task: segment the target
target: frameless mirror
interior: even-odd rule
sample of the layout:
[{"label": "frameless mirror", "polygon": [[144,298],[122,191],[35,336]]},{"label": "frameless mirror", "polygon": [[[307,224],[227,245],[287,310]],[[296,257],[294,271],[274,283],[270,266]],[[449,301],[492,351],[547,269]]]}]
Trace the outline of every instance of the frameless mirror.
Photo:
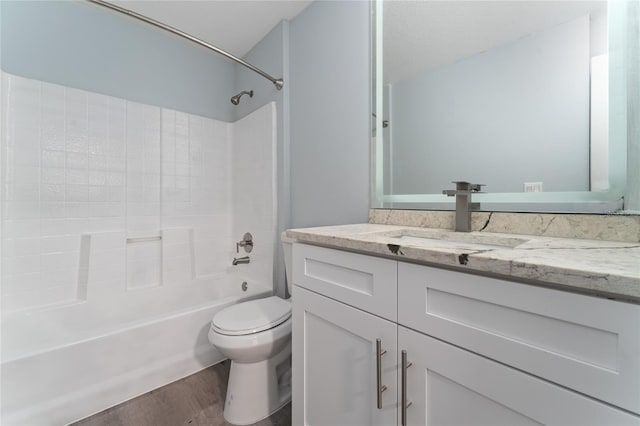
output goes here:
[{"label": "frameless mirror", "polygon": [[627,41],[628,1],[409,1],[376,1],[373,63],[374,79],[372,207],[389,208],[451,209],[454,201],[441,194],[443,190],[453,188],[452,180],[486,184],[485,193],[473,196],[483,210],[606,212],[622,209],[626,182],[627,120]]}]

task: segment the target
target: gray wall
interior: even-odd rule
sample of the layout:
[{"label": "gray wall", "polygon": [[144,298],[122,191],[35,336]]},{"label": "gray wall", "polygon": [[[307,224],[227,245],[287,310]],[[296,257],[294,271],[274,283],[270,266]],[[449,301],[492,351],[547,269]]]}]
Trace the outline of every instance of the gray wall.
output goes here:
[{"label": "gray wall", "polygon": [[0,2],[1,10],[1,54],[0,63],[4,71],[17,75],[95,92],[232,122],[234,111],[229,101],[234,91],[234,65],[206,49],[164,31],[99,6],[82,1],[4,1]]},{"label": "gray wall", "polygon": [[343,1],[339,2],[319,1],[313,3],[292,21],[290,29],[291,173],[291,227],[298,227],[364,222],[368,220],[369,192],[370,73],[369,68],[369,3],[362,1]]},{"label": "gray wall", "polygon": [[[285,82],[284,88],[280,91],[267,79],[239,64],[234,64],[235,71],[234,92],[238,93],[243,90],[254,90],[254,96],[251,98],[246,95],[242,97],[240,104],[233,107],[234,115],[234,120],[240,119],[270,102],[274,101],[281,104],[284,99],[283,95],[289,87],[289,81]],[[288,41],[289,22],[283,21],[277,25],[242,58],[276,78],[282,77],[289,64],[284,62],[286,58],[285,45]]]},{"label": "gray wall", "polygon": [[[235,91],[254,90],[254,98],[244,96],[235,110],[235,119],[240,118],[269,102],[276,101],[278,115],[278,231],[294,227],[363,222],[367,222],[369,203],[369,7],[367,2],[348,1],[344,2],[315,2],[292,21],[279,24],[243,58],[276,77],[284,76],[284,89],[278,92],[269,81],[237,65]],[[278,241],[275,277],[278,294],[284,295],[284,273],[281,248]]]},{"label": "gray wall", "polygon": [[392,85],[391,120],[393,159],[393,193],[439,193],[450,186],[454,179],[487,184],[488,192],[522,192],[524,182],[543,182],[543,191],[589,191],[589,70],[590,64],[589,21],[587,16],[428,72],[414,79]]}]

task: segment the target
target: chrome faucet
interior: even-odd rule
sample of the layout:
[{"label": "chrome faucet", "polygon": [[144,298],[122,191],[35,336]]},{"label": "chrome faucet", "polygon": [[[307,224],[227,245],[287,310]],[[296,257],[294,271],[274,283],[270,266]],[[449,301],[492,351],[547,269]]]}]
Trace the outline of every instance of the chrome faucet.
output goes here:
[{"label": "chrome faucet", "polygon": [[235,258],[233,259],[232,264],[234,266],[236,266],[240,264],[246,264],[250,263],[250,259],[249,256],[243,256],[245,257]]},{"label": "chrome faucet", "polygon": [[454,181],[456,188],[455,190],[443,190],[443,194],[450,196],[456,196],[455,229],[456,232],[471,232],[471,211],[475,208],[479,208],[479,203],[472,203],[471,201],[472,193],[476,192],[476,193],[480,192],[481,188],[485,184],[473,184],[463,181]]}]

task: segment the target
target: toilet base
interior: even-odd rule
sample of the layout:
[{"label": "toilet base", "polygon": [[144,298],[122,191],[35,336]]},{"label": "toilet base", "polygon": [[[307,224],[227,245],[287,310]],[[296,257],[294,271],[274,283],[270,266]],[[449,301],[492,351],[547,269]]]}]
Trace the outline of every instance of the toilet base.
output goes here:
[{"label": "toilet base", "polygon": [[223,415],[227,422],[237,425],[248,425],[266,418],[287,404],[291,398],[291,343],[288,343],[280,353],[266,360],[254,363],[240,363],[232,360]]}]

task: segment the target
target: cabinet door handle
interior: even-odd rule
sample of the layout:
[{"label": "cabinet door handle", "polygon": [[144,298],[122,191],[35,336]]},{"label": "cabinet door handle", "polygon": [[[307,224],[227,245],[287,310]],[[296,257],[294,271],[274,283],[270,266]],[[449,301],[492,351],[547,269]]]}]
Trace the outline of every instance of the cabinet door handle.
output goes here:
[{"label": "cabinet door handle", "polygon": [[407,369],[412,366],[413,363],[407,362],[407,351],[402,349],[401,354],[401,426],[407,426],[407,408],[413,403],[407,400]]},{"label": "cabinet door handle", "polygon": [[376,341],[376,360],[377,378],[376,382],[377,404],[377,408],[382,410],[382,393],[387,390],[387,386],[382,384],[382,362],[381,358],[387,351],[382,349],[381,339],[377,338]]}]

